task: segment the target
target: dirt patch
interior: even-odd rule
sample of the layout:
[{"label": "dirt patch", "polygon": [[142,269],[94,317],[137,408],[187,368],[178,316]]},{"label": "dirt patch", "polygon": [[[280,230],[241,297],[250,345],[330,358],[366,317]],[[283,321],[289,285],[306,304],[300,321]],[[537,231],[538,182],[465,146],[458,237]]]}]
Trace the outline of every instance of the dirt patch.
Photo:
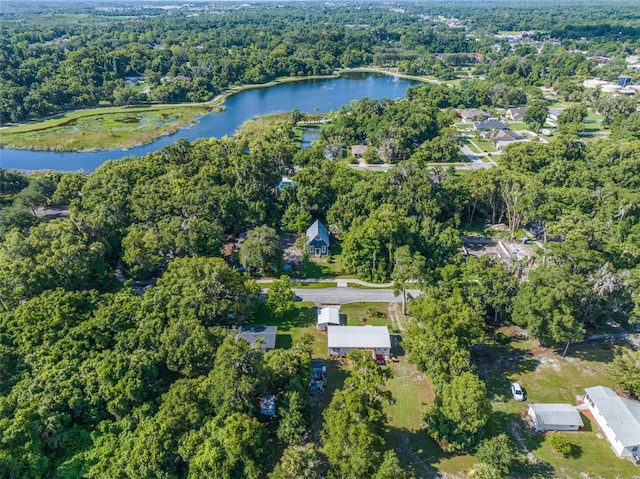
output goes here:
[{"label": "dirt patch", "polygon": [[537,371],[546,368],[550,368],[556,371],[560,371],[561,367],[559,359],[552,357],[548,355],[542,355],[538,357],[539,363],[536,369]]},{"label": "dirt patch", "polygon": [[285,264],[288,264],[295,268],[302,266],[302,261],[303,257],[302,252],[295,244],[299,237],[299,235],[295,234],[286,234],[281,236],[280,240],[283,250],[283,260]]}]

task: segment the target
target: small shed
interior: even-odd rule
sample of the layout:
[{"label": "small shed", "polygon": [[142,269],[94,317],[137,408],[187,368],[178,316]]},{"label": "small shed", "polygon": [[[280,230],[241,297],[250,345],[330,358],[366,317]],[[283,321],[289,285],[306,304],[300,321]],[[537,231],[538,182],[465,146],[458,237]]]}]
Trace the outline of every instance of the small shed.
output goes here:
[{"label": "small shed", "polygon": [[548,403],[546,404],[530,404],[528,414],[534,424],[536,431],[576,431],[585,426],[579,412],[575,407],[569,404],[562,404]]},{"label": "small shed", "polygon": [[325,307],[323,308],[318,308],[317,326],[317,330],[322,331],[327,331],[328,326],[332,325],[337,326],[341,325],[340,313],[338,308],[330,307]]},{"label": "small shed", "polygon": [[269,350],[274,349],[276,345],[277,326],[269,326],[256,325],[252,326],[246,326],[242,327],[239,336],[251,345],[257,347],[258,343],[262,352],[264,353]]},{"label": "small shed", "polygon": [[334,356],[344,356],[350,352],[356,350],[364,350],[371,351],[372,355],[377,359],[381,359],[390,356],[391,346],[391,341],[389,332],[387,326],[368,326],[329,326],[327,330],[328,332],[328,345],[329,355]]},{"label": "small shed", "polygon": [[313,254],[316,256],[325,256],[329,254],[329,250],[330,242],[328,230],[326,228],[318,219],[306,230],[307,246],[309,254]]}]

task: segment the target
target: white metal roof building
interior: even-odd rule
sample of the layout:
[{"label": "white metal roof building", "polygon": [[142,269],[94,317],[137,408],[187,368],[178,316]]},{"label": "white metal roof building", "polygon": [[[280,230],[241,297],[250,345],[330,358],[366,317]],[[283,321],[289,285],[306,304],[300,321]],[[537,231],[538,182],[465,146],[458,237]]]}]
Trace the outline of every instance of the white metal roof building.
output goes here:
[{"label": "white metal roof building", "polygon": [[340,317],[339,309],[331,307],[326,307],[324,308],[318,308],[317,327],[318,330],[325,331],[327,330],[328,326],[333,325],[339,326],[341,324]]},{"label": "white metal roof building", "polygon": [[537,431],[547,431],[551,430],[564,431],[576,431],[584,425],[579,412],[575,407],[569,404],[559,404],[552,403],[548,404],[530,404],[528,414],[532,420]]},{"label": "white metal roof building", "polygon": [[618,396],[612,389],[602,386],[597,386],[586,389],[585,403],[589,408],[600,428],[604,433],[618,457],[628,457],[633,458],[640,463],[640,402]]},{"label": "white metal roof building", "polygon": [[390,355],[391,348],[391,344],[389,332],[387,326],[328,326],[328,343],[329,355],[334,355],[343,356],[352,351],[357,350],[369,350],[377,357]]}]

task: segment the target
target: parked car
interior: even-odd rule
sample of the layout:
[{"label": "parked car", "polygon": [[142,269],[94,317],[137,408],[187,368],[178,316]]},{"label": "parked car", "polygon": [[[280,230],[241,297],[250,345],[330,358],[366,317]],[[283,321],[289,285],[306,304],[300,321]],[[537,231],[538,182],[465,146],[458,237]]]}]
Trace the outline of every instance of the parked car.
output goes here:
[{"label": "parked car", "polygon": [[514,400],[519,401],[523,401],[525,400],[525,396],[523,391],[519,383],[515,382],[511,384],[511,392]]}]

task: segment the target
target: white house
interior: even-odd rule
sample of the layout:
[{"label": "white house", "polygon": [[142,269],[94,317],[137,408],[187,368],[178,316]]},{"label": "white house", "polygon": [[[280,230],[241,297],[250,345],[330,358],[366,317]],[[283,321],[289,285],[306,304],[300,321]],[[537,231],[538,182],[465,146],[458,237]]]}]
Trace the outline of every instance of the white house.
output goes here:
[{"label": "white house", "polygon": [[558,108],[550,108],[548,111],[548,116],[546,120],[546,123],[554,127],[558,127],[558,120],[564,109]]},{"label": "white house", "polygon": [[625,457],[634,459],[636,463],[640,463],[640,402],[618,396],[612,389],[602,386],[597,386],[586,389],[585,403],[592,414],[599,427],[607,438],[616,454],[620,457]]},{"label": "white house", "polygon": [[575,407],[569,404],[530,404],[528,414],[534,424],[536,431],[576,431],[585,426],[584,425],[579,412]]},{"label": "white house", "polygon": [[327,328],[331,325],[337,326],[341,325],[340,318],[339,308],[328,307],[323,308],[318,308],[317,326],[317,330],[322,331],[327,331]]},{"label": "white house", "polygon": [[386,326],[328,326],[328,345],[329,355],[343,356],[354,350],[366,350],[371,352],[376,359],[382,359],[390,356],[391,350],[391,344],[389,332]]}]

